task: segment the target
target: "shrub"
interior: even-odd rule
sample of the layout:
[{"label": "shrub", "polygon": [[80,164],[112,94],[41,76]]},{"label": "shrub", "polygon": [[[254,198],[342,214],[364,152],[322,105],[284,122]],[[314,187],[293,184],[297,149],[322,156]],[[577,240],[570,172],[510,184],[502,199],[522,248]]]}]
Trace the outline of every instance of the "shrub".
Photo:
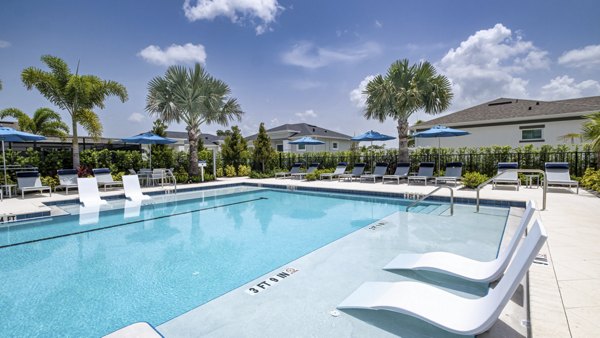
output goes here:
[{"label": "shrub", "polygon": [[250,166],[241,164],[238,167],[238,176],[249,176],[251,172],[251,170]]},{"label": "shrub", "polygon": [[322,173],[331,173],[335,170],[327,169],[319,169],[317,170],[316,170],[312,173],[306,174],[305,178],[306,178],[307,181],[313,181],[318,179]]},{"label": "shrub", "polygon": [[275,172],[274,171],[266,172],[262,173],[258,171],[251,171],[249,176],[250,178],[259,179],[271,178],[275,176]]},{"label": "shrub", "polygon": [[[201,175],[190,175],[188,181],[188,182],[193,183],[200,183],[202,182],[202,178]],[[204,181],[211,181],[215,179],[213,175],[210,174],[205,172],[204,177]]]},{"label": "shrub", "polygon": [[188,182],[189,176],[187,172],[181,167],[174,173],[174,177],[175,176],[177,182],[181,183],[185,183]]},{"label": "shrub", "polygon": [[477,172],[467,172],[467,173],[463,175],[463,177],[462,181],[465,187],[473,189],[476,188],[482,183],[489,179],[488,175],[481,174]]},{"label": "shrub", "polygon": [[580,182],[583,187],[594,190],[600,192],[600,170],[595,170],[591,168],[587,168]]},{"label": "shrub", "polygon": [[236,175],[236,170],[234,166],[232,165],[227,165],[225,168],[225,175],[228,177],[235,177]]},{"label": "shrub", "polygon": [[53,189],[58,185],[60,184],[58,178],[53,176],[43,176],[42,175],[41,180],[42,185],[48,186],[52,188]]},{"label": "shrub", "polygon": [[126,173],[122,171],[117,171],[119,172],[111,172],[111,175],[114,181],[122,181],[122,176],[125,175],[126,175]]},{"label": "shrub", "polygon": [[222,167],[218,167],[220,168],[217,168],[217,175],[218,177],[222,177],[224,176],[223,172],[223,168]]}]

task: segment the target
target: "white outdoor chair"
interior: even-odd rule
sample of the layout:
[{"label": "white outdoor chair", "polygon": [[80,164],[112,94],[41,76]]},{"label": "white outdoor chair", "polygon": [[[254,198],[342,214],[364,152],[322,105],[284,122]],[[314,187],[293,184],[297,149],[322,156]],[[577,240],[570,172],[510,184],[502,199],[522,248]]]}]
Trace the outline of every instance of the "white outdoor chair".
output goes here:
[{"label": "white outdoor chair", "polygon": [[78,178],[77,181],[79,194],[79,198],[80,202],[85,206],[102,205],[106,205],[108,201],[100,199],[100,195],[97,181],[95,177],[88,178]]},{"label": "white outdoor chair", "polygon": [[400,180],[403,179],[407,179],[410,169],[410,163],[402,162],[401,162],[397,164],[394,174],[390,175],[384,175],[382,178],[382,183],[386,183],[385,182],[386,179],[391,180],[396,180],[398,185],[399,183],[400,185]]},{"label": "white outdoor chair", "polygon": [[373,179],[373,182],[376,183],[376,180],[380,178],[383,179],[383,176],[387,173],[388,163],[376,163],[375,169],[374,170],[372,174],[368,174],[362,175],[360,177],[360,183],[364,180],[369,180]]},{"label": "white outdoor chair", "polygon": [[42,185],[39,172],[35,171],[28,171],[24,172],[16,172],[17,180],[17,186],[18,186],[17,190],[22,192],[22,198],[24,199],[25,192],[32,191],[38,191],[41,193],[47,190],[51,197],[51,187]]},{"label": "white outdoor chair", "polygon": [[104,187],[104,191],[106,191],[107,187],[121,186],[124,184],[120,181],[114,181],[112,177],[110,169],[106,168],[97,168],[99,169],[94,169],[92,170],[97,180],[98,185]]},{"label": "white outdoor chair", "polygon": [[462,179],[462,172],[463,162],[446,162],[446,168],[444,176],[440,176],[435,178],[435,184],[453,182],[455,187],[458,181]]},{"label": "white outdoor chair", "polygon": [[570,188],[575,186],[577,190],[576,192],[578,195],[579,187],[579,182],[575,181],[570,178],[569,167],[569,162],[545,162],[545,176],[548,185],[568,186]]},{"label": "white outdoor chair", "polygon": [[498,170],[497,174],[500,175],[492,180],[493,188],[494,189],[498,183],[512,184],[516,184],[518,192],[520,185],[520,180],[516,171],[505,171],[512,169],[518,169],[518,162],[499,162],[498,165]]},{"label": "white outdoor chair", "polygon": [[279,177],[283,178],[287,178],[286,177],[294,174],[299,173],[302,166],[302,163],[294,163],[290,171],[288,172],[278,172],[275,174],[275,178]]},{"label": "white outdoor chair", "polygon": [[134,201],[140,201],[147,200],[151,199],[151,197],[142,193],[139,180],[137,175],[122,175],[125,197],[128,199]]},{"label": "white outdoor chair", "polygon": [[301,172],[290,174],[291,178],[303,179],[306,175],[312,173],[318,169],[319,165],[319,163],[311,163],[306,172]]},{"label": "white outdoor chair", "polygon": [[347,163],[345,162],[340,162],[336,167],[335,171],[332,173],[321,173],[319,179],[329,178],[329,180],[331,180],[336,177],[337,177],[345,172],[347,167]]},{"label": "white outdoor chair", "polygon": [[536,209],[534,201],[529,201],[523,214],[518,227],[507,247],[499,254],[497,258],[491,261],[479,261],[451,253],[447,252],[431,252],[420,254],[400,254],[384,267],[385,270],[423,270],[446,274],[477,282],[493,282],[501,277],[509,263]]},{"label": "white outdoor chair", "polygon": [[76,169],[61,169],[57,171],[59,181],[59,185],[55,187],[55,193],[59,189],[65,189],[65,193],[68,195],[70,189],[77,189],[77,182],[78,174]]},{"label": "white outdoor chair", "polygon": [[356,178],[360,179],[360,176],[362,176],[364,172],[366,165],[365,163],[356,163],[353,168],[352,172],[351,173],[341,174],[338,179],[339,181],[344,180],[348,180],[348,178],[351,182],[354,178]]},{"label": "white outdoor chair", "polygon": [[356,309],[389,310],[421,319],[450,332],[465,335],[474,335],[482,333],[491,328],[518,287],[539,251],[546,241],[547,235],[540,220],[536,220],[531,230],[520,246],[507,270],[496,286],[488,292],[486,296],[479,298],[465,298],[428,284],[410,281],[396,282],[365,282],[339,305],[337,309]]},{"label": "white outdoor chair", "polygon": [[434,179],[434,171],[435,163],[433,162],[421,162],[419,165],[419,169],[417,175],[415,176],[408,176],[408,184],[410,184],[412,180],[413,181],[423,181],[425,186],[426,184],[427,186],[427,181],[433,179]]}]

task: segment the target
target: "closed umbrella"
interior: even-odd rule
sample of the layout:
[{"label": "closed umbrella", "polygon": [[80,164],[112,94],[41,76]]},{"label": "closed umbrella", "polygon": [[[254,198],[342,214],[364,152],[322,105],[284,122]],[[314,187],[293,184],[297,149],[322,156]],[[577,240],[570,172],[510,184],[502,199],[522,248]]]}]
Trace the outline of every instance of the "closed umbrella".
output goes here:
[{"label": "closed umbrella", "polygon": [[439,155],[441,144],[440,138],[445,137],[450,137],[461,136],[470,134],[469,132],[457,129],[450,128],[442,125],[437,125],[427,130],[415,133],[413,136],[417,138],[438,138],[438,172],[440,168],[439,165]]},{"label": "closed umbrella", "polygon": [[12,128],[8,127],[0,127],[0,138],[2,145],[3,168],[4,174],[4,180],[5,186],[8,185],[7,180],[6,162],[5,155],[5,141],[10,142],[23,142],[44,140],[45,138],[44,136],[32,134],[16,130]]},{"label": "closed umbrella", "polygon": [[150,148],[150,152],[149,163],[150,169],[152,169],[152,159],[151,148],[152,144],[170,144],[178,142],[177,140],[166,138],[158,135],[151,132],[142,133],[128,138],[122,138],[122,141],[127,143],[142,144],[148,144]]}]

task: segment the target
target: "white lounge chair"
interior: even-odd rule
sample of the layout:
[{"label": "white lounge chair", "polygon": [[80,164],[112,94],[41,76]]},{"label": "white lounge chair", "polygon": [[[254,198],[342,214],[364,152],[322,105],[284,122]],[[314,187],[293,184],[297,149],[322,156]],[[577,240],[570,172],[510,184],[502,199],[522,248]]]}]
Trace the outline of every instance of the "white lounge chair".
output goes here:
[{"label": "white lounge chair", "polygon": [[348,178],[351,182],[354,178],[360,178],[360,177],[364,172],[366,165],[365,163],[356,163],[351,173],[341,174],[338,179],[339,181],[344,180],[348,180]]},{"label": "white lounge chair", "polygon": [[301,166],[302,168],[302,163],[294,163],[290,171],[288,172],[278,172],[275,174],[275,178],[279,177],[283,178],[287,178],[286,177],[296,173],[299,173]]},{"label": "white lounge chair", "polygon": [[302,172],[294,173],[290,174],[291,178],[300,179],[304,178],[306,175],[312,173],[318,169],[319,165],[319,163],[311,163],[306,172]]},{"label": "white lounge chair", "polygon": [[426,184],[427,186],[427,181],[433,179],[434,179],[433,173],[434,171],[435,163],[433,162],[421,162],[419,165],[419,169],[417,175],[415,176],[408,176],[408,184],[410,184],[412,180],[413,181],[423,181],[425,186]]},{"label": "white lounge chair", "polygon": [[430,285],[424,283],[407,281],[403,282],[365,282],[339,305],[337,309],[356,309],[389,310],[418,318],[450,332],[465,335],[474,335],[482,333],[491,328],[514,293],[528,270],[540,249],[546,241],[547,235],[540,221],[536,220],[531,230],[519,248],[504,275],[495,287],[489,291],[486,296],[479,298],[465,298]]},{"label": "white lounge chair", "polygon": [[520,180],[516,171],[505,171],[512,169],[518,169],[518,162],[499,162],[498,165],[498,170],[497,174],[501,175],[492,180],[493,188],[494,190],[497,183],[516,184],[518,192],[520,185]]},{"label": "white lounge chair", "polygon": [[95,177],[88,178],[78,178],[77,181],[79,194],[79,198],[80,202],[86,207],[96,205],[106,205],[108,201],[100,199],[100,196],[97,181]]},{"label": "white lounge chair", "polygon": [[78,174],[76,169],[61,169],[57,171],[59,181],[59,185],[55,187],[55,193],[59,189],[65,189],[65,193],[68,195],[70,189],[77,189],[77,182]]},{"label": "white lounge chair", "polygon": [[364,180],[369,180],[373,179],[373,182],[376,183],[376,180],[380,178],[383,179],[383,176],[387,173],[388,163],[376,163],[375,169],[374,170],[372,174],[368,174],[362,175],[360,177],[360,183]]},{"label": "white lounge chair", "polygon": [[400,185],[400,180],[403,179],[407,179],[410,169],[410,163],[405,162],[401,162],[397,164],[395,171],[393,175],[384,175],[382,178],[382,183],[386,183],[385,182],[386,179],[391,180],[396,180],[398,185],[399,183]]},{"label": "white lounge chair", "polygon": [[97,180],[98,185],[104,187],[104,191],[106,191],[107,187],[122,186],[124,182],[118,181],[114,181],[112,177],[110,169],[106,168],[97,168],[99,169],[94,169],[92,170]]},{"label": "white lounge chair", "polygon": [[570,178],[569,169],[569,162],[545,162],[545,176],[548,185],[568,186],[570,188],[575,186],[577,190],[576,192],[578,195],[579,187],[579,182],[575,181]]},{"label": "white lounge chair", "polygon": [[142,193],[138,176],[136,175],[122,175],[125,197],[128,199],[134,201],[140,201],[147,200],[151,199],[151,197]]},{"label": "white lounge chair", "polygon": [[340,175],[345,173],[347,167],[347,163],[345,162],[340,162],[336,167],[335,171],[332,173],[321,173],[319,179],[329,178],[329,180],[331,180],[336,177]]},{"label": "white lounge chair", "polygon": [[431,252],[420,254],[400,254],[384,267],[385,270],[421,270],[432,271],[446,274],[477,282],[492,282],[500,278],[508,265],[536,209],[534,201],[529,201],[516,231],[508,245],[503,251],[501,251],[497,258],[491,261],[478,261],[451,253],[447,252]]},{"label": "white lounge chair", "polygon": [[96,224],[99,222],[100,205],[96,204],[86,205],[80,205],[79,210],[79,225],[83,225]]},{"label": "white lounge chair", "polygon": [[27,171],[23,172],[16,172],[17,180],[17,186],[18,186],[17,190],[22,192],[22,198],[24,199],[25,192],[32,191],[38,191],[41,193],[47,190],[51,197],[51,187],[42,185],[39,172],[35,171]]},{"label": "white lounge chair", "polygon": [[462,179],[462,169],[463,165],[462,162],[446,162],[446,168],[444,176],[440,176],[435,178],[435,184],[453,182],[455,187],[458,181]]}]

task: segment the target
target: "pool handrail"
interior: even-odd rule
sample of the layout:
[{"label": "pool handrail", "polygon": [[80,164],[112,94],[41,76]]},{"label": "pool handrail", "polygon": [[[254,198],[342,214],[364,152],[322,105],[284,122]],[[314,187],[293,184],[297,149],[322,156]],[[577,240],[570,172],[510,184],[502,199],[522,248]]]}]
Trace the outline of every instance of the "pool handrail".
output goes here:
[{"label": "pool handrail", "polygon": [[408,212],[410,208],[418,204],[435,193],[436,192],[443,188],[449,189],[450,191],[450,213],[451,217],[453,215],[454,205],[454,192],[452,188],[447,186],[439,186],[433,190],[407,206],[405,210],[407,212]]},{"label": "pool handrail", "polygon": [[479,185],[476,190],[476,212],[479,212],[480,202],[480,190],[499,176],[506,172],[529,173],[537,173],[542,175],[542,179],[543,183],[542,187],[543,189],[543,196],[542,211],[546,209],[546,201],[547,189],[548,185],[545,177],[546,175],[545,171],[538,169],[506,169],[503,173],[499,173],[493,177],[487,180]]}]

